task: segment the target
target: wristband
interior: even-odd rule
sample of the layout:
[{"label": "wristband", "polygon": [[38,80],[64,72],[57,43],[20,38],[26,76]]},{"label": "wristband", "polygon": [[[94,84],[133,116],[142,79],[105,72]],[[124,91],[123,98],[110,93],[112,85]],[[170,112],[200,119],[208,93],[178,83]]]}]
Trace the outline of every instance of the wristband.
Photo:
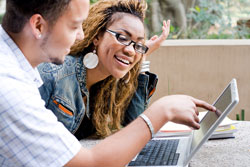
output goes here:
[{"label": "wristband", "polygon": [[140,73],[146,72],[150,70],[149,65],[150,67],[150,61],[143,61],[141,64]]},{"label": "wristband", "polygon": [[151,133],[151,138],[154,138],[155,133],[154,135],[154,129],[150,120],[146,115],[142,113],[142,114],[139,115],[144,121],[147,125]]}]

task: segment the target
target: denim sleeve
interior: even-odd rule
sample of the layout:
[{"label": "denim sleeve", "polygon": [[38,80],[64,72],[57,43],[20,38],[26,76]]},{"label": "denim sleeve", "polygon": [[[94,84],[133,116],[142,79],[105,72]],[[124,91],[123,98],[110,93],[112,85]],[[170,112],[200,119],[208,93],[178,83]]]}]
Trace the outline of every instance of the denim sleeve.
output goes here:
[{"label": "denim sleeve", "polygon": [[158,79],[156,75],[152,73],[146,72],[146,74],[140,74],[138,78],[138,86],[136,91],[132,98],[132,99],[125,113],[124,121],[123,124],[124,126],[128,124],[139,116],[147,107],[150,101],[150,99],[154,92],[157,84]]}]

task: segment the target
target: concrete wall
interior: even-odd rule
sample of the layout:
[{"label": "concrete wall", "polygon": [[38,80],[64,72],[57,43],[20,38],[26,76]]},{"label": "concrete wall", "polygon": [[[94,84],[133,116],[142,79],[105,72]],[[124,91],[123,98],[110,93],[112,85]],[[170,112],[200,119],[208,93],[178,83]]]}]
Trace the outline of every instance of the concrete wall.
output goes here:
[{"label": "concrete wall", "polygon": [[147,58],[151,61],[150,70],[151,71],[158,74],[159,80],[157,89],[153,97],[151,102],[165,95],[178,94],[186,94],[206,101],[210,103],[213,103],[226,86],[231,80],[231,79],[236,77],[239,91],[239,97],[240,101],[236,108],[230,113],[229,117],[232,119],[236,119],[236,113],[240,113],[240,109],[245,109],[245,120],[250,120],[250,40],[166,40],[158,50]]}]

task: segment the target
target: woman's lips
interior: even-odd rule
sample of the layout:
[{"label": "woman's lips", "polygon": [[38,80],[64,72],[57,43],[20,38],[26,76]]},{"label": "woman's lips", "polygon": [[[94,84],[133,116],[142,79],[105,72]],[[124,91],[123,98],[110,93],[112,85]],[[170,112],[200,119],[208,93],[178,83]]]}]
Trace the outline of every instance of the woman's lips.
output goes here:
[{"label": "woman's lips", "polygon": [[115,55],[115,58],[120,62],[124,64],[129,65],[130,64],[129,60],[124,59]]}]

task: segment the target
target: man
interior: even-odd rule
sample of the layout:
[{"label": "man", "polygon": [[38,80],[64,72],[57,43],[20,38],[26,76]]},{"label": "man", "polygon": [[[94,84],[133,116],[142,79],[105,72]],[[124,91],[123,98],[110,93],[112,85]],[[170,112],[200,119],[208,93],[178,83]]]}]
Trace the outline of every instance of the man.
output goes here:
[{"label": "man", "polygon": [[89,0],[67,0],[59,1],[45,0],[41,1],[33,0],[7,0],[7,4],[6,13],[3,19],[2,26],[0,29],[0,76],[1,83],[0,94],[0,161],[0,166],[64,166],[79,150],[81,145],[62,125],[58,123],[55,116],[50,111],[45,110],[43,101],[41,100],[38,88],[42,84],[40,76],[35,67],[42,62],[53,62],[59,64],[63,62],[64,58],[69,52],[71,46],[75,41],[83,38],[82,25],[83,20],[87,17],[89,6]]},{"label": "man", "polygon": [[211,110],[215,110],[212,106],[204,102],[188,96],[171,96],[165,97],[155,102],[143,113],[145,114],[117,133],[107,138],[90,150],[82,148],[79,142],[61,123],[59,123],[53,113],[45,108],[39,93],[38,88],[42,83],[39,75],[35,67],[42,62],[52,62],[58,64],[63,63],[65,55],[69,53],[70,47],[75,41],[83,38],[83,34],[81,24],[88,14],[89,0],[65,0],[61,1],[45,0],[41,1],[35,0],[7,0],[7,7],[0,31],[0,166],[111,166],[123,166],[129,162],[142,148],[156,131],[167,121],[172,121],[185,124],[199,129],[197,114],[197,107],[202,107]]}]

